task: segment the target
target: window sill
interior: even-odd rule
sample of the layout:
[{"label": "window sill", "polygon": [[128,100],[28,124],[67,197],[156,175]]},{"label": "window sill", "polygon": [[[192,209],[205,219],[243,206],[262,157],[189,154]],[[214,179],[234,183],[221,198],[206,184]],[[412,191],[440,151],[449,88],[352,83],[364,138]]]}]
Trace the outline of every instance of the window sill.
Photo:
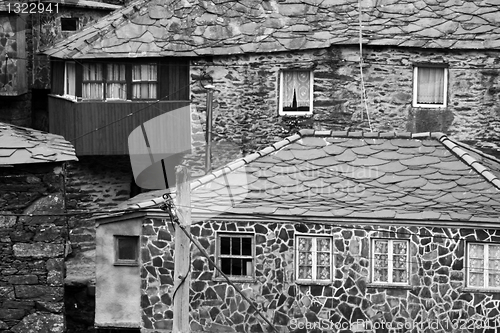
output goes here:
[{"label": "window sill", "polygon": [[[234,277],[228,276],[230,281],[232,282],[239,283],[252,283],[256,281],[255,278],[251,277],[247,278],[243,277]],[[213,281],[217,282],[228,281],[223,277],[219,276],[212,279]]]},{"label": "window sill", "polygon": [[116,262],[112,265],[117,266],[126,266],[135,267],[139,266],[139,263],[137,262]]},{"label": "window sill", "polygon": [[75,103],[77,102],[77,98],[73,96],[69,95],[65,95],[49,94],[50,97],[52,97],[56,98],[61,99]]},{"label": "window sill", "polygon": [[310,116],[309,117],[313,115],[313,112],[311,111],[279,111],[279,116],[295,117],[308,116]]},{"label": "window sill", "polygon": [[330,285],[334,282],[332,281],[297,281],[296,279],[295,284],[299,285],[303,285],[320,286]]},{"label": "window sill", "polygon": [[487,288],[469,287],[465,287],[460,289],[461,292],[481,293],[486,293],[484,292],[491,293],[500,293],[500,288],[496,289],[492,288]]},{"label": "window sill", "polygon": [[400,289],[413,290],[414,288],[414,286],[405,284],[384,284],[376,283],[378,284],[373,283],[369,283],[365,286],[368,288],[375,288],[394,289]]},{"label": "window sill", "polygon": [[447,105],[443,105],[421,104],[412,104],[413,109],[414,108],[431,109],[442,109],[447,108]]}]

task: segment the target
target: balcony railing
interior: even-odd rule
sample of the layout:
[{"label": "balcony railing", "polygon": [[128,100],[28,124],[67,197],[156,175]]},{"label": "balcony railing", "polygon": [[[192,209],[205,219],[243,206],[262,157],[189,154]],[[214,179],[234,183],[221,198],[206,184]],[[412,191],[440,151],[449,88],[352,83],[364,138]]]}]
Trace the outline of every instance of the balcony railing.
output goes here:
[{"label": "balcony railing", "polygon": [[172,114],[169,120],[169,112],[190,105],[190,101],[105,101],[86,101],[76,102],[56,96],[49,95],[49,131],[63,136],[75,146],[77,156],[88,155],[128,155],[128,136],[136,128],[145,122],[158,116],[166,114],[165,130],[166,134],[165,149],[171,152],[181,152],[190,149],[191,127],[189,107],[186,112]]}]

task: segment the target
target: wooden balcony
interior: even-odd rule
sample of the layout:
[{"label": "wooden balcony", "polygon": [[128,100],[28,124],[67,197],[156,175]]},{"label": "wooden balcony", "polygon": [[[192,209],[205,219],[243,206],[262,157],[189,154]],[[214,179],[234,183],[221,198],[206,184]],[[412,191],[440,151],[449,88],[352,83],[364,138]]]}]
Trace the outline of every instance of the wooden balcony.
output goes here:
[{"label": "wooden balcony", "polygon": [[170,152],[182,152],[190,149],[191,127],[189,107],[186,112],[174,112],[170,111],[191,105],[189,101],[84,101],[76,102],[53,95],[49,95],[49,131],[63,136],[75,146],[77,156],[90,155],[129,155],[128,144],[128,136],[136,128],[145,122],[158,116],[166,114],[165,128],[166,137],[165,144],[165,149]]}]

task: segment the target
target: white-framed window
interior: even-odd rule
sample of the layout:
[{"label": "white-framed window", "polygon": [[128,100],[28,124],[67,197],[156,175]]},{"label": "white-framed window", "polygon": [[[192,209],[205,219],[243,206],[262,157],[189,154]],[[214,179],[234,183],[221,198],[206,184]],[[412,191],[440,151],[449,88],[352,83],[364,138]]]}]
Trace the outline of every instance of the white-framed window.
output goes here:
[{"label": "white-framed window", "polygon": [[408,284],[409,278],[409,241],[405,240],[385,239],[373,239],[372,242],[372,283],[391,284]]},{"label": "white-framed window", "polygon": [[282,70],[279,75],[279,115],[305,115],[312,114],[313,106],[313,80],[314,75],[312,70]]},{"label": "white-framed window", "polygon": [[83,70],[82,98],[90,100],[102,100],[104,95],[104,80],[103,75],[102,64],[98,63],[86,63],[82,64]]},{"label": "white-framed window", "polygon": [[425,66],[425,65],[414,66],[413,85],[413,107],[436,108],[447,107],[448,67],[432,65]]},{"label": "white-framed window", "polygon": [[106,83],[106,99],[117,99],[126,100],[127,93],[126,89],[125,64],[107,64]]},{"label": "white-framed window", "polygon": [[332,246],[333,240],[331,236],[316,236],[296,235],[296,282],[332,282],[333,266]]},{"label": "white-framed window", "polygon": [[254,239],[254,234],[228,233],[219,233],[217,236],[217,258],[218,264],[223,273],[234,279],[254,279],[254,256],[255,252]]},{"label": "white-framed window", "polygon": [[157,88],[158,84],[157,73],[157,64],[153,63],[154,64],[147,64],[133,65],[132,70],[132,99],[157,99]]},{"label": "white-framed window", "polygon": [[468,243],[467,287],[472,287],[479,288],[500,289],[500,244],[478,243]]},{"label": "white-framed window", "polygon": [[75,62],[66,62],[65,64],[64,91],[64,95],[69,96],[76,96],[76,71]]},{"label": "white-framed window", "polygon": [[114,235],[115,261],[115,265],[129,265],[134,266],[138,265],[139,261],[139,236],[124,236]]}]

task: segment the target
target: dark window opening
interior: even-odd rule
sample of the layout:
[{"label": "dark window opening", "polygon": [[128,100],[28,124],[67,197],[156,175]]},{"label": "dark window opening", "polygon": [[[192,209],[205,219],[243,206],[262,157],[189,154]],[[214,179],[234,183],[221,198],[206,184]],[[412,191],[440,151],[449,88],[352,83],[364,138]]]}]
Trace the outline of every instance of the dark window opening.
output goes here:
[{"label": "dark window opening", "polygon": [[253,235],[237,236],[222,235],[219,239],[219,261],[222,272],[227,275],[235,277],[253,277]]},{"label": "dark window opening", "polygon": [[79,26],[79,18],[61,18],[61,30],[64,31],[74,31],[78,30]]},{"label": "dark window opening", "polygon": [[115,236],[115,264],[138,264],[138,258],[139,236]]}]

